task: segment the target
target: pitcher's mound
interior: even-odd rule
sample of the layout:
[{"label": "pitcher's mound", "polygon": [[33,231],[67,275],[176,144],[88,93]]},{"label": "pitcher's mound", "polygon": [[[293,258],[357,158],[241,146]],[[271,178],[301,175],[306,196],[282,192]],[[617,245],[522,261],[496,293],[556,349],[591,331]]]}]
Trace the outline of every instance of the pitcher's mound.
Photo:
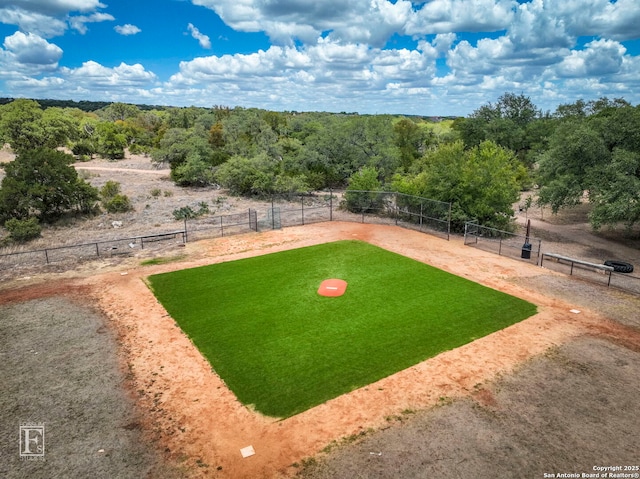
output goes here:
[{"label": "pitcher's mound", "polygon": [[318,290],[318,294],[323,296],[334,297],[342,296],[345,291],[347,286],[347,282],[343,280],[339,279],[327,279],[322,282]]}]

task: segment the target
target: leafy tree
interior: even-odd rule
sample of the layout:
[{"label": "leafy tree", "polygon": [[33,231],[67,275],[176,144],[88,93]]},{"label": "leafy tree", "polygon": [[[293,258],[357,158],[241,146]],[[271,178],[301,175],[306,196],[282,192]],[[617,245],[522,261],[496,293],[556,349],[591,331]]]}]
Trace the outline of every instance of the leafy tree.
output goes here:
[{"label": "leafy tree", "polygon": [[379,174],[378,170],[373,167],[364,167],[352,175],[345,193],[345,205],[347,209],[352,212],[364,212],[380,210],[383,206],[384,202],[384,195],[380,194],[383,188],[381,183],[378,178]]},{"label": "leafy tree", "polygon": [[590,214],[590,222],[596,231],[603,225],[614,226],[618,223],[623,223],[629,230],[640,221],[640,153],[621,149],[614,149],[611,162],[603,168],[602,173],[599,177],[600,181],[592,188],[590,198],[593,204],[593,208]]},{"label": "leafy tree", "polygon": [[560,122],[549,142],[549,150],[539,156],[538,182],[541,186],[539,194],[539,203],[550,205],[555,213],[562,208],[580,204],[586,194],[593,207],[590,217],[591,224],[596,230],[603,225],[614,226],[622,221],[629,229],[640,220],[638,209],[638,187],[640,183],[640,167],[638,160],[640,153],[640,106],[633,107],[623,100],[610,100],[603,98],[593,102],[578,102],[574,105],[566,105],[561,108]]},{"label": "leafy tree", "polygon": [[78,177],[77,172],[71,165],[74,160],[72,156],[53,149],[41,148],[36,150],[28,150],[20,153],[14,161],[6,164],[4,177],[0,186],[0,221],[4,222],[12,218],[23,220],[33,216],[44,222],[54,220],[65,212],[72,210],[82,213],[91,213],[98,198],[97,190]]},{"label": "leafy tree", "polygon": [[197,154],[190,154],[186,160],[173,168],[171,172],[171,177],[179,186],[205,186],[213,184],[215,181],[214,171],[211,163],[204,160]]},{"label": "leafy tree", "polygon": [[100,155],[111,160],[122,159],[125,157],[125,149],[127,145],[127,141],[126,137],[120,128],[115,123],[109,122],[102,122],[97,125],[97,133],[98,139],[97,146],[97,150]]},{"label": "leafy tree", "polygon": [[74,118],[68,115],[60,108],[50,108],[43,112],[36,101],[24,99],[18,99],[0,107],[0,137],[5,141],[11,144],[13,150],[17,153],[42,147],[53,148],[64,145],[70,139],[78,135],[78,125]]},{"label": "leafy tree", "polygon": [[581,202],[584,192],[590,190],[596,177],[595,172],[601,165],[609,161],[610,154],[600,134],[586,122],[573,121],[560,124],[551,139],[549,150],[540,156],[539,160],[538,181],[541,186],[539,194],[539,203],[551,205],[553,212],[557,212],[560,208],[577,205]]},{"label": "leafy tree", "polygon": [[120,102],[116,102],[109,105],[98,112],[99,116],[110,122],[120,121],[124,121],[128,119],[135,118],[139,116],[141,112],[137,106]]},{"label": "leafy tree", "polygon": [[524,95],[516,95],[512,93],[505,93],[498,100],[496,104],[483,105],[472,113],[468,118],[456,121],[453,125],[459,132],[467,148],[477,146],[485,140],[490,140],[515,152],[523,162],[531,158],[528,154],[532,144],[539,140],[539,138],[530,138],[530,125],[542,117],[541,113],[533,103],[530,98]]},{"label": "leafy tree", "polygon": [[247,158],[239,156],[233,157],[217,169],[216,176],[219,184],[229,189],[232,194],[252,196],[264,196],[276,193],[289,195],[307,191],[308,187],[302,175],[288,174],[282,168],[281,161],[269,157],[264,153],[251,158]]},{"label": "leafy tree", "polygon": [[490,141],[485,141],[476,147],[466,150],[462,142],[458,141],[454,143],[442,145],[428,153],[416,163],[410,174],[396,176],[393,183],[394,188],[399,192],[452,203],[452,223],[455,230],[462,230],[465,221],[476,219],[482,224],[502,229],[508,229],[512,227],[513,212],[512,205],[518,199],[521,188],[521,180],[526,174],[524,167],[510,151]]},{"label": "leafy tree", "polygon": [[400,149],[400,164],[406,171],[410,168],[414,161],[420,154],[421,147],[423,146],[423,135],[419,126],[410,119],[402,118],[393,127],[395,145]]}]

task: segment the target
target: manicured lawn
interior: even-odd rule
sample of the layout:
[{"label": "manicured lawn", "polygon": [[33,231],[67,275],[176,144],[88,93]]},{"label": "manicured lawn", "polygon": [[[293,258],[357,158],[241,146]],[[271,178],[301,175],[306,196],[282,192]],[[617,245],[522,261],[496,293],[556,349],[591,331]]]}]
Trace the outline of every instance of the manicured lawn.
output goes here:
[{"label": "manicured lawn", "polygon": [[[444,351],[455,348],[520,321],[536,313],[535,305],[361,241],[341,241],[241,260],[150,276],[149,283],[156,296],[240,401],[269,416],[288,417],[397,372]],[[348,284],[346,292],[342,297],[326,297],[316,294],[320,283],[327,278],[344,279]]]}]

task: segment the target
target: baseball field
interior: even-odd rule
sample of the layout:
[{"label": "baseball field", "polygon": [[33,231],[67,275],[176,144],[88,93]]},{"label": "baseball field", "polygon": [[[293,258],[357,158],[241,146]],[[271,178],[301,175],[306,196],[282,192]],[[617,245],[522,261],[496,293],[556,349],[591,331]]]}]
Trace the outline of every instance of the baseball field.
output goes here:
[{"label": "baseball field", "polygon": [[[362,241],[346,240],[151,276],[149,283],[156,296],[241,402],[268,416],[289,417],[338,396],[386,377],[445,351],[453,349],[536,314],[536,307],[528,302]],[[328,297],[318,294],[318,287],[326,278],[340,278],[348,283],[346,293],[339,297]]]}]

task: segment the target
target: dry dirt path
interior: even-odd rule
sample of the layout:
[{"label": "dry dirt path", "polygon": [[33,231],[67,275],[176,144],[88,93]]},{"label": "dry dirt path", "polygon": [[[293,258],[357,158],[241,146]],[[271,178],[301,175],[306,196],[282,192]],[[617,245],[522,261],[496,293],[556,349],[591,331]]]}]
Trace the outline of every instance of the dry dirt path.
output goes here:
[{"label": "dry dirt path", "polygon": [[147,169],[125,168],[116,167],[94,166],[88,166],[81,164],[75,164],[74,167],[78,170],[96,171],[111,172],[123,172],[139,174],[145,174],[161,176],[169,176],[171,170],[167,169],[163,169],[153,170]]}]

